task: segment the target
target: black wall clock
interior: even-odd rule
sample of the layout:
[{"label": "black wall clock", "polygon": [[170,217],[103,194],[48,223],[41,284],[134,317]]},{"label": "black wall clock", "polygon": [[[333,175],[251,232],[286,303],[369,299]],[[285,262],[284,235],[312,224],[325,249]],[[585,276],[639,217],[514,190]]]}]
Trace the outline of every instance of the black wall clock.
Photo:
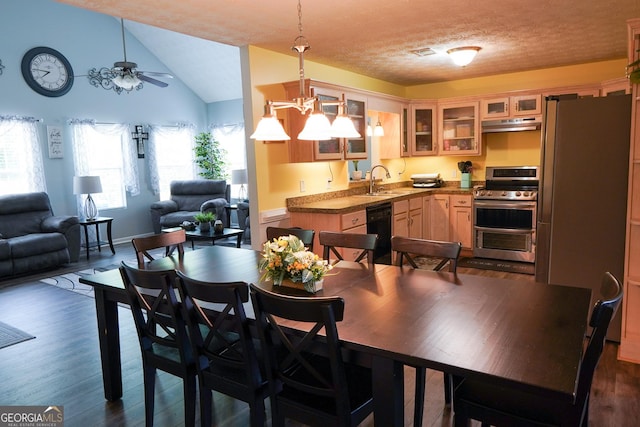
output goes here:
[{"label": "black wall clock", "polygon": [[26,52],[22,60],[21,68],[23,76],[26,82],[33,90],[42,95],[50,97],[58,97],[64,95],[71,89],[74,80],[72,67],[68,60],[59,52],[53,49],[46,47],[35,47]]}]

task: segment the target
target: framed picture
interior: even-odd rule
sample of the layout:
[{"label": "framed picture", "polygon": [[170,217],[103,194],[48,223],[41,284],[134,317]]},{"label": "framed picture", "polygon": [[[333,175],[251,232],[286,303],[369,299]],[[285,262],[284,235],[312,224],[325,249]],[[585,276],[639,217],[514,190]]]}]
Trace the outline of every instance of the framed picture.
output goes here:
[{"label": "framed picture", "polygon": [[47,140],[48,146],[49,158],[53,159],[56,158],[63,158],[62,133],[62,127],[58,126],[47,126]]}]

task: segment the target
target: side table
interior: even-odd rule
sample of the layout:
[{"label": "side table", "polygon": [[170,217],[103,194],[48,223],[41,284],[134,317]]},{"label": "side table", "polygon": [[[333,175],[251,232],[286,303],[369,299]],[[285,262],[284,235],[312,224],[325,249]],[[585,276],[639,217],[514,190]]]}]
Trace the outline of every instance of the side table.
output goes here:
[{"label": "side table", "polygon": [[[112,224],[113,218],[105,217],[97,217],[90,220],[84,219],[80,219],[79,223],[84,229],[86,253],[86,258],[89,259],[89,252],[91,247],[97,246],[99,252],[101,252],[101,245],[108,243],[111,250],[115,256],[115,250],[113,245],[112,236]],[[95,226],[96,234],[96,242],[90,244],[88,238],[88,227],[93,225]],[[107,234],[107,238],[108,242],[104,242],[100,240],[100,232],[99,225],[104,223],[108,224],[107,225],[106,230]]]}]

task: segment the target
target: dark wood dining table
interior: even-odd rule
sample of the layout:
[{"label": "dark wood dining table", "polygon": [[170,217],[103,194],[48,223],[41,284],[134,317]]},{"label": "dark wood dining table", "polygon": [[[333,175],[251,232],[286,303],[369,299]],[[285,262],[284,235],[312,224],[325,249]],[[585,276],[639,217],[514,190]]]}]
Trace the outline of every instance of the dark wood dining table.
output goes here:
[{"label": "dark wood dining table", "polygon": [[[340,295],[345,301],[344,320],[337,325],[345,349],[352,351],[373,368],[375,426],[404,426],[403,365],[422,366],[464,377],[475,377],[560,400],[574,401],[591,297],[589,289],[451,273],[339,261],[324,280],[324,288],[315,295]],[[177,269],[195,279],[218,282],[243,281],[272,289],[271,282],[261,281],[257,265],[262,253],[252,250],[213,246],[185,253],[182,259],[176,255],[151,261],[147,268],[156,270]],[[105,396],[110,401],[122,398],[122,383],[117,302],[127,302],[119,271],[113,270],[81,278],[80,282],[94,286]],[[304,292],[278,286],[277,292]]]}]

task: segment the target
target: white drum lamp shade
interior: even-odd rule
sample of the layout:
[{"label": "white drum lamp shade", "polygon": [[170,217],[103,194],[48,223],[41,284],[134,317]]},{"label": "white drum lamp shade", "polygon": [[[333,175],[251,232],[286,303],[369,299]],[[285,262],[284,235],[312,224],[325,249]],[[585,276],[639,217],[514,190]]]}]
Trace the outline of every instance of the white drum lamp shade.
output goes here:
[{"label": "white drum lamp shade", "polygon": [[75,195],[88,194],[83,205],[83,211],[85,219],[92,220],[98,216],[98,209],[90,194],[101,193],[102,189],[100,178],[99,176],[75,176],[73,182],[73,190]]},{"label": "white drum lamp shade", "polygon": [[245,189],[244,185],[248,183],[248,178],[246,169],[239,170],[231,170],[231,183],[234,185],[240,185],[239,198],[240,200],[244,200],[247,198]]}]

